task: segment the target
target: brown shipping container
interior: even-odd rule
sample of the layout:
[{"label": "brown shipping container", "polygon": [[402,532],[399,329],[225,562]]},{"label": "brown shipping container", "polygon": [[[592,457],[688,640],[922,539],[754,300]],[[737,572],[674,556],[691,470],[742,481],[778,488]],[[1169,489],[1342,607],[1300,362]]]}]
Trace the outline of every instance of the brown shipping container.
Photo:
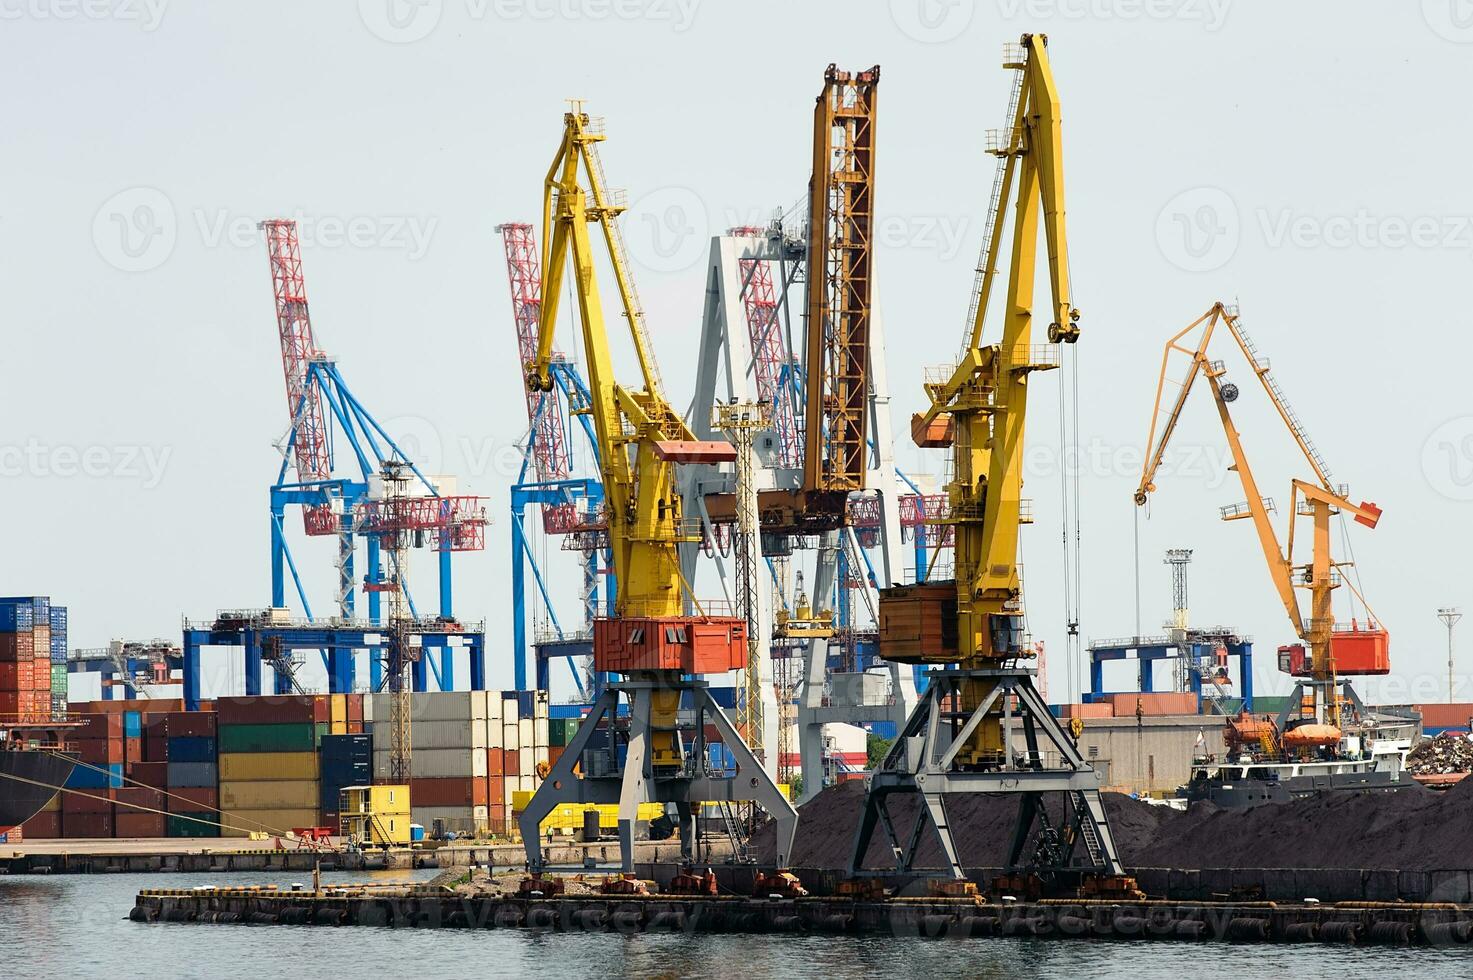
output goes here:
[{"label": "brown shipping container", "polygon": [[[21,689],[19,675],[22,665],[11,662],[0,662],[0,691],[14,692]],[[25,671],[28,681],[30,676],[29,668]]]},{"label": "brown shipping container", "polygon": [[114,837],[114,822],[112,812],[109,810],[102,813],[63,813],[62,824],[63,837],[70,839],[105,839]]},{"label": "brown shipping container", "polygon": [[114,837],[125,839],[142,838],[161,838],[166,836],[167,817],[163,814],[131,812],[120,809],[114,817]]},{"label": "brown shipping container", "polygon": [[22,833],[24,838],[31,839],[53,839],[61,837],[61,815],[59,811],[38,813],[22,825]]},{"label": "brown shipping container", "polygon": [[116,809],[120,812],[144,812],[140,807],[149,810],[164,810],[164,797],[161,790],[141,787],[126,787],[112,791],[112,797],[117,805]]},{"label": "brown shipping container", "polygon": [[79,739],[74,744],[82,762],[94,765],[106,765],[124,762],[122,739]]},{"label": "brown shipping container", "polygon": [[216,702],[216,713],[219,724],[256,724],[325,723],[329,721],[328,695],[288,695],[255,697],[221,698]]},{"label": "brown shipping container", "polygon": [[107,790],[95,790],[70,791],[63,794],[62,805],[62,812],[67,815],[90,813],[112,813],[113,805]]},{"label": "brown shipping container", "polygon": [[127,763],[147,761],[144,752],[144,740],[140,737],[124,738],[123,762]]},{"label": "brown shipping container", "polygon": [[167,739],[162,737],[144,737],[143,759],[151,763],[167,763]]},{"label": "brown shipping container", "polygon": [[29,662],[34,658],[33,634],[29,632],[20,633],[0,633],[0,661],[15,663],[16,661]]},{"label": "brown shipping container", "polygon": [[1421,714],[1424,728],[1453,728],[1466,729],[1473,717],[1473,703],[1458,703],[1438,703],[1414,705],[1413,708]]},{"label": "brown shipping container", "polygon": [[170,712],[165,716],[164,731],[167,737],[214,737],[217,733],[217,715],[213,712],[198,711],[200,712]]},{"label": "brown shipping container", "polygon": [[121,713],[102,713],[88,712],[81,715],[82,727],[75,730],[73,737],[78,740],[109,738],[121,739],[124,734],[124,725]]},{"label": "brown shipping container", "polygon": [[364,696],[360,694],[349,694],[347,697],[347,717],[350,727],[354,723],[363,723]]},{"label": "brown shipping container", "polygon": [[503,756],[503,750],[498,747],[488,749],[488,763],[487,770],[490,777],[495,777],[500,776],[504,773]]},{"label": "brown shipping container", "polygon": [[143,786],[154,788],[164,788],[167,784],[167,762],[160,762],[150,761],[125,764],[124,774],[130,780]]},{"label": "brown shipping container", "polygon": [[487,801],[487,779],[470,777],[464,778],[411,779],[411,799],[416,807],[421,806],[441,807],[484,806]]},{"label": "brown shipping container", "polygon": [[212,811],[218,809],[218,793],[216,789],[203,787],[180,787],[167,790],[166,801],[166,809],[172,813],[194,813]]}]

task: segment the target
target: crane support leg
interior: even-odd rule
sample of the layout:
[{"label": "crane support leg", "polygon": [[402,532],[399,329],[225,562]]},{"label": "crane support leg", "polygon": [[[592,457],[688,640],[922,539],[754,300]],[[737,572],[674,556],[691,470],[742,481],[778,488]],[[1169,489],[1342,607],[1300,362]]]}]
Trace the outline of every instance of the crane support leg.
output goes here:
[{"label": "crane support leg", "polygon": [[[540,822],[559,805],[574,803],[619,804],[620,869],[633,872],[635,832],[639,803],[656,802],[674,806],[682,815],[706,802],[756,802],[776,823],[775,867],[788,866],[799,816],[710,694],[704,681],[629,680],[608,685],[519,819],[530,870],[548,870],[539,839]],[[664,727],[657,702],[673,693],[689,700],[695,716],[716,728],[735,763],[734,775],[712,775],[698,753],[688,753],[682,766],[661,766],[660,744],[679,739],[680,732]],[[621,698],[629,704],[629,729],[623,771],[615,768],[616,751],[611,741],[606,749],[588,750],[601,721],[615,719]],[[610,739],[616,737],[616,729],[605,727]],[[582,776],[573,771],[583,761]]]}]

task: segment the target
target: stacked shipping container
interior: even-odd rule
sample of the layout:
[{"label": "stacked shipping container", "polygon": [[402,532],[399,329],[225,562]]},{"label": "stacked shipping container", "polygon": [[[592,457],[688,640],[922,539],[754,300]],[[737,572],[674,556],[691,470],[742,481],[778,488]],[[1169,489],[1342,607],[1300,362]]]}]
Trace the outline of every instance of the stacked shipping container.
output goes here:
[{"label": "stacked shipping container", "polygon": [[29,722],[50,720],[52,716],[51,689],[52,676],[50,652],[49,600],[44,597],[13,597],[0,600],[0,718]]}]

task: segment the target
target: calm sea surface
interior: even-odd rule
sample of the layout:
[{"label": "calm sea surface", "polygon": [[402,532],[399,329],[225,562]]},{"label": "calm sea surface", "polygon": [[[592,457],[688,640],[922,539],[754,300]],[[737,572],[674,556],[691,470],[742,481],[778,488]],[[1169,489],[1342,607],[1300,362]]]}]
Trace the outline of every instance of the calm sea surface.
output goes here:
[{"label": "calm sea surface", "polygon": [[[192,875],[0,876],[0,978],[110,977],[291,978],[447,978],[476,976],[603,977],[609,976],[838,978],[871,976],[948,978],[952,977],[1165,980],[1211,980],[1211,976],[1297,978],[1473,978],[1473,951],[1426,949],[1345,949],[1296,946],[1243,946],[994,939],[921,939],[765,936],[577,935],[508,931],[411,930],[133,923],[125,919],[138,889],[235,884],[289,884],[292,880],[252,874]],[[433,872],[365,875],[324,874],[325,881],[407,881]]]}]

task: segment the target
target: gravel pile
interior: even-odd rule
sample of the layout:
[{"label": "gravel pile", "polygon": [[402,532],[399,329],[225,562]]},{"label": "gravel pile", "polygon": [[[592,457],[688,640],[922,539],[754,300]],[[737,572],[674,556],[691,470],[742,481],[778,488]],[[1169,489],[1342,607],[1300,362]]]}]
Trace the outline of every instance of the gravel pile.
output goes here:
[{"label": "gravel pile", "polygon": [[[1283,804],[1246,808],[1220,808],[1208,803],[1193,804],[1185,813],[1114,794],[1103,795],[1118,850],[1127,867],[1215,868],[1230,867],[1400,869],[1408,870],[1473,869],[1473,780],[1466,780],[1446,792],[1433,792],[1414,785],[1398,793],[1338,792]],[[865,794],[858,781],[831,787],[799,809],[801,816],[791,864],[796,867],[846,869]],[[997,867],[1004,864],[1017,808],[1016,798],[975,796],[948,798],[948,813],[965,867]],[[916,798],[891,797],[897,833],[904,839],[914,821]],[[941,867],[940,849],[928,829],[919,852],[919,867]],[[882,867],[892,862],[878,828],[866,862],[869,867]],[[755,838],[756,852],[771,861],[772,830],[769,824]],[[1058,814],[1061,800],[1050,800],[1052,811]]]}]

